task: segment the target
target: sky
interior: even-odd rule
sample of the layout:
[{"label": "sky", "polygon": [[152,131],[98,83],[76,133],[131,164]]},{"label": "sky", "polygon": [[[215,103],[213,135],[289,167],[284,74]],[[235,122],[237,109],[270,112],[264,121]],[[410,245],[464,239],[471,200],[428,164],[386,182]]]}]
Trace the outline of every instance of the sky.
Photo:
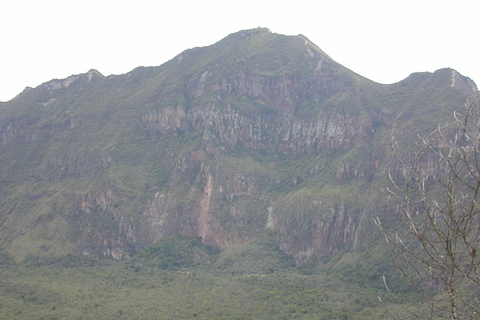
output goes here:
[{"label": "sky", "polygon": [[398,82],[414,72],[433,71],[442,68],[449,67],[472,79],[480,86],[480,0],[435,1],[427,0],[311,0],[268,1],[256,0],[228,1],[206,0],[201,1],[145,0],[126,1],[97,0],[72,1],[41,0],[2,0],[0,4],[0,101],[10,100],[27,87],[34,87],[53,79],[62,79],[94,69],[106,76],[126,73],[139,66],[157,66],[169,60],[186,49],[211,45],[230,34],[241,30],[265,27],[276,33],[291,35],[303,34],[337,62],[357,73],[377,82],[386,84]]}]

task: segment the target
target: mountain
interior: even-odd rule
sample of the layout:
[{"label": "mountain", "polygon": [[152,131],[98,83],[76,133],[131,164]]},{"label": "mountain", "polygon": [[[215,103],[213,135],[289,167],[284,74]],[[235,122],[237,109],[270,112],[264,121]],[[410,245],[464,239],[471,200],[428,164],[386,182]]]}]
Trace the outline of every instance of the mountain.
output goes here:
[{"label": "mountain", "polygon": [[131,257],[163,239],[200,237],[204,244],[220,250],[254,241],[265,236],[266,230],[277,248],[294,259],[295,264],[318,263],[350,248],[369,248],[378,236],[372,221],[375,216],[390,217],[381,189],[388,172],[401,170],[391,149],[390,133],[394,125],[406,137],[430,133],[439,122],[462,108],[468,98],[478,93],[475,83],[452,69],[442,69],[432,73],[416,73],[395,84],[385,85],[368,80],[337,63],[304,36],[286,36],[272,33],[267,29],[259,28],[235,33],[210,46],[187,50],[159,67],[139,67],[126,74],[105,77],[95,70],[26,89],[13,100],[0,104],[0,246],[20,261],[30,255],[62,256],[70,253],[109,256],[119,260]]}]

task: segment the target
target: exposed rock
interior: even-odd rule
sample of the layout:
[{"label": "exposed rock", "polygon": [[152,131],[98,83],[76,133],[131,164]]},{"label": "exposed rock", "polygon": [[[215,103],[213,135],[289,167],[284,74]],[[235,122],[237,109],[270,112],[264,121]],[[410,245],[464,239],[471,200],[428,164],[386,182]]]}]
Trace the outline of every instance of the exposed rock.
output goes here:
[{"label": "exposed rock", "polygon": [[[74,221],[86,224],[82,231],[82,234],[77,245],[83,255],[87,255],[100,253],[105,256],[111,256],[116,259],[121,259],[128,258],[130,254],[129,246],[135,246],[137,240],[132,223],[122,211],[118,209],[116,205],[118,198],[114,191],[108,189],[96,195],[88,194],[81,196],[76,196],[79,210],[70,218]],[[101,225],[92,224],[93,221]]]}]

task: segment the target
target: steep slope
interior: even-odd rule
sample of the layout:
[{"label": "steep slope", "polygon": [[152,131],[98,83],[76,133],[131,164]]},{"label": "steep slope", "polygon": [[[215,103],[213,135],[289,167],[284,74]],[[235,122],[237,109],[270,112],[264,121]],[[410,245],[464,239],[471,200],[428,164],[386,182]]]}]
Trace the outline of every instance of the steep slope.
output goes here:
[{"label": "steep slope", "polygon": [[427,131],[477,92],[475,83],[450,69],[413,75],[397,84],[380,85],[358,75],[338,64],[304,36],[282,36],[260,28],[235,33],[209,47],[190,49],[159,67],[138,68],[124,75],[105,77],[94,70],[62,80],[52,80],[34,89],[27,89],[12,101],[0,104],[0,236],[1,246],[20,259],[29,254],[61,255],[66,253],[99,254],[120,259],[133,255],[154,241],[178,234],[188,237],[201,236],[203,243],[222,249],[250,240],[263,229],[271,229],[281,250],[294,256],[298,264],[335,254],[344,249],[366,244],[371,234],[371,217],[383,213],[377,186],[392,165],[388,134],[394,124],[406,131]]}]

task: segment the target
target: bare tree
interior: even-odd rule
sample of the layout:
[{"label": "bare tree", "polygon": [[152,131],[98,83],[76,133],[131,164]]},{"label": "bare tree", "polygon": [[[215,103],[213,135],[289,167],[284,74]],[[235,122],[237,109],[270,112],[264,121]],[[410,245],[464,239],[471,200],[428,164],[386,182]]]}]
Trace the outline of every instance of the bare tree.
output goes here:
[{"label": "bare tree", "polygon": [[379,218],[375,220],[399,269],[411,285],[420,293],[427,303],[427,311],[420,314],[415,311],[415,316],[422,319],[436,319],[440,318],[465,319],[480,319],[480,272],[479,268],[480,260],[480,149],[480,118],[478,98],[466,103],[466,109],[462,114],[455,112],[451,121],[439,127],[427,137],[419,138],[417,151],[413,155],[405,156],[400,147],[398,137],[393,133],[393,145],[400,163],[399,174],[389,173],[391,185],[385,190],[397,213],[408,227],[392,232]]}]

